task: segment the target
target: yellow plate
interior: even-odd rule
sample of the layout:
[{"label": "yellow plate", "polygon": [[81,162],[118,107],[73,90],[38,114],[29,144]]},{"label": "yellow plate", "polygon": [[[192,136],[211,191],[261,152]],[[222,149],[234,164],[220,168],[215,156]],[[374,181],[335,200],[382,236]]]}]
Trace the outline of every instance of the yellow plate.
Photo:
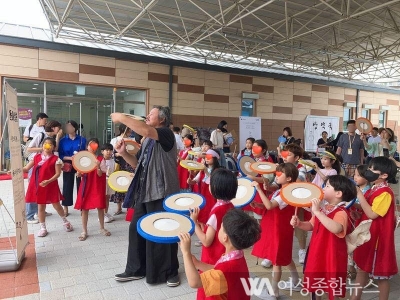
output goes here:
[{"label": "yellow plate", "polygon": [[183,127],[188,129],[194,133],[195,131],[195,129],[185,124],[184,123]]},{"label": "yellow plate", "polygon": [[199,171],[204,170],[204,164],[196,162],[197,161],[187,160],[182,160],[181,162],[180,160],[180,165],[184,168],[190,170],[194,170]]}]

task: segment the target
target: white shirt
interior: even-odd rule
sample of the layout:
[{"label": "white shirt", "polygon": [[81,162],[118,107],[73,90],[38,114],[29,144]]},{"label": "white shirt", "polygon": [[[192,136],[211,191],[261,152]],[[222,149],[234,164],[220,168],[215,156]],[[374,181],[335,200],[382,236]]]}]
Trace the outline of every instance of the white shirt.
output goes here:
[{"label": "white shirt", "polygon": [[376,137],[370,136],[368,139],[368,144],[376,143],[380,143],[381,142],[381,138],[378,134]]},{"label": "white shirt", "polygon": [[[116,143],[122,139],[123,139],[122,137],[118,137],[120,136],[113,138],[110,142],[111,145],[115,148]],[[125,139],[134,140],[135,142],[135,139],[131,138],[124,138]]]},{"label": "white shirt", "polygon": [[212,142],[215,149],[223,149],[224,141],[224,139],[222,131],[215,129],[217,130],[212,131],[210,139],[211,143]]},{"label": "white shirt", "polygon": [[[49,136],[46,132],[42,132],[44,133],[44,137],[43,135],[40,131],[38,134],[33,137],[33,138],[29,143],[28,148],[40,148],[42,145],[45,138],[49,137]],[[33,160],[34,156],[38,153],[36,152],[34,152],[29,155],[28,160],[29,161]]]},{"label": "white shirt", "polygon": [[185,149],[182,139],[180,135],[176,133],[174,133],[174,137],[175,135],[177,149],[178,151],[183,150]]},{"label": "white shirt", "polygon": [[109,177],[115,170],[115,162],[113,158],[112,158],[108,160],[106,160],[104,159],[106,167],[106,176]]},{"label": "white shirt", "polygon": [[276,196],[272,199],[272,200],[277,202],[279,206],[280,211],[281,210],[284,209],[287,205],[287,203],[283,201],[280,195]]},{"label": "white shirt", "polygon": [[31,126],[27,126],[25,129],[23,136],[30,137],[35,137],[38,133],[45,132],[45,130],[44,126],[40,127],[35,124],[33,124],[32,128],[29,134],[29,127]]}]

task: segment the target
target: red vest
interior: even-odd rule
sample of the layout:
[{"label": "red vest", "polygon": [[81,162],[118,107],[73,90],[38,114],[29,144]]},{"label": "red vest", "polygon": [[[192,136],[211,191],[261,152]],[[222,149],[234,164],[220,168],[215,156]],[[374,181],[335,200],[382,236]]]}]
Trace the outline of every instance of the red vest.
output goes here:
[{"label": "red vest", "polygon": [[[248,211],[252,211],[257,214],[263,216],[266,211],[266,209],[264,208],[258,208],[260,207],[253,208],[249,205],[248,205],[244,207],[243,210]],[[258,162],[269,162],[273,163],[273,161],[271,157],[269,155],[267,159],[263,156],[258,159]],[[257,191],[253,201],[253,202],[258,203],[262,203],[261,197],[259,195]],[[264,191],[263,183],[261,183],[259,184],[263,192],[266,193],[265,189]],[[257,175],[257,177],[261,177],[261,175]]]},{"label": "red vest", "polygon": [[289,265],[292,259],[293,234],[294,228],[290,225],[290,221],[295,212],[295,207],[288,205],[282,210],[278,207],[268,211],[263,217],[260,225],[262,229],[260,240],[256,242],[251,253],[253,255],[260,258],[265,258],[270,259],[273,265],[284,266]]},{"label": "red vest", "polygon": [[[106,192],[106,175],[104,172],[100,178],[97,173],[97,167],[96,169],[86,174],[82,174],[82,179],[77,195],[77,199],[74,208],[79,210],[102,209],[106,208],[106,200],[105,196]],[[98,156],[97,160],[101,162],[103,160],[103,156]]]},{"label": "red vest", "polygon": [[[365,197],[369,205],[372,206],[374,199],[381,194],[385,192],[389,193],[392,197],[392,201],[387,212],[383,217],[379,216],[373,220],[370,228],[371,238],[368,242],[356,248],[354,252],[353,258],[358,267],[364,271],[369,273],[373,273],[374,276],[383,276],[388,277],[398,273],[398,269],[396,259],[395,241],[394,237],[395,223],[395,199],[392,189],[388,186],[381,186],[383,187],[372,188],[365,193]],[[361,217],[361,221],[369,219],[364,212]]]},{"label": "red vest", "polygon": [[50,156],[44,163],[43,165],[39,166],[38,165],[42,160],[41,154],[36,154],[34,157],[34,165],[31,178],[29,182],[28,188],[25,199],[27,203],[47,204],[54,203],[58,202],[64,199],[62,195],[58,184],[58,180],[53,181],[45,187],[41,187],[39,184],[44,180],[48,180],[55,175],[55,166],[58,156],[54,155]]},{"label": "red vest", "polygon": [[[344,297],[346,292],[347,264],[348,257],[347,252],[346,238],[340,238],[326,229],[317,217],[315,219],[313,230],[304,271],[304,281],[303,279],[304,288],[311,292],[315,292],[318,290],[323,290],[324,292],[329,294],[329,299],[332,300],[335,294],[338,297]],[[336,213],[340,211],[349,212],[343,207],[338,207],[326,216],[333,219]],[[337,285],[335,287],[334,285],[335,280]]]},{"label": "red vest", "polygon": [[204,197],[206,202],[205,206],[201,209],[198,217],[198,221],[202,223],[206,224],[207,221],[210,215],[211,211],[216,203],[217,200],[213,197],[209,189],[209,184],[203,181],[205,177],[205,175],[204,170],[200,172],[199,182],[200,188],[199,193]]},{"label": "red vest", "polygon": [[[223,218],[227,211],[234,208],[233,204],[231,202],[215,207],[211,210],[209,217],[215,213],[217,221],[217,228],[214,239],[209,247],[202,247],[201,261],[209,264],[214,265],[221,257],[225,252],[225,247],[219,242],[218,237],[218,232],[221,226]],[[203,227],[205,233],[207,230],[208,226],[207,225]]]},{"label": "red vest", "polygon": [[241,278],[245,279],[249,288],[250,286],[249,279],[249,273],[248,268],[245,257],[243,257],[222,262],[215,265],[214,269],[222,271],[226,280],[228,286],[228,290],[227,294],[223,294],[209,297],[205,297],[204,289],[199,287],[197,294],[197,300],[219,300],[223,299],[230,300],[250,300],[250,296],[246,295]]},{"label": "red vest", "polygon": [[250,299],[250,296],[247,296],[240,278],[245,278],[249,287],[250,285],[248,280],[249,276],[249,273],[245,257],[237,259],[224,262],[218,264],[213,268],[216,270],[220,270],[224,273],[228,286],[228,291],[227,300],[234,300],[239,299],[243,300]]},{"label": "red vest", "polygon": [[[180,186],[180,189],[188,189],[189,187],[187,181],[189,177],[189,170],[184,168],[178,163],[177,169],[178,173],[179,182]],[[188,151],[191,150],[190,148],[189,149],[181,150],[179,153],[179,157],[182,159],[180,160],[184,160],[186,159],[188,155]]]}]

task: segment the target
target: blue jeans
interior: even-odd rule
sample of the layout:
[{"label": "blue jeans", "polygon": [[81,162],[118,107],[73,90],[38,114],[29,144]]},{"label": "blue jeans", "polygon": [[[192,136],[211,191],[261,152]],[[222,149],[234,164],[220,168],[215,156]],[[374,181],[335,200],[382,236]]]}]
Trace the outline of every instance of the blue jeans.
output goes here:
[{"label": "blue jeans", "polygon": [[[26,203],[26,219],[28,220],[32,220],[34,219],[34,215],[38,213],[38,207],[37,203]],[[33,168],[31,168],[28,173],[28,184],[30,180],[32,174]]]}]

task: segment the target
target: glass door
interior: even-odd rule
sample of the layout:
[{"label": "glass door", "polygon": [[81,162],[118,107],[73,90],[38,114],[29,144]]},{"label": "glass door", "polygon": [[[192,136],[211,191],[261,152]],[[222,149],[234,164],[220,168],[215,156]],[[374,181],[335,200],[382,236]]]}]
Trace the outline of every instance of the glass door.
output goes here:
[{"label": "glass door", "polygon": [[[110,115],[114,110],[113,109],[113,102],[98,102],[98,122],[99,134],[98,138],[102,144],[107,143],[109,143],[113,137],[113,124],[111,120]],[[100,129],[101,131],[101,141],[100,138]]]},{"label": "glass door", "polygon": [[78,101],[69,100],[68,102],[63,99],[47,99],[47,115],[49,116],[49,120],[54,120],[59,121],[63,125],[69,120],[75,120],[79,125],[81,117],[81,108],[80,110],[81,103]]}]

